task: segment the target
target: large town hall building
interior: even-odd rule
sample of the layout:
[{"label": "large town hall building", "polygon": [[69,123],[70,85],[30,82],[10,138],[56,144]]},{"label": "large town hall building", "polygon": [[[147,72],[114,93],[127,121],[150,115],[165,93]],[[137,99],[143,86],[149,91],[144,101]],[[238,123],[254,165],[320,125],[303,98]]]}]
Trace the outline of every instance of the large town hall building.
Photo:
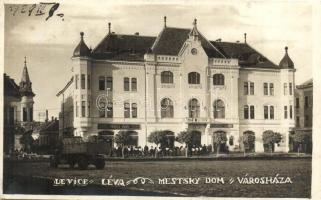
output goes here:
[{"label": "large town hall building", "polygon": [[112,33],[110,25],[108,33],[94,49],[89,49],[86,45],[84,39],[84,33],[81,33],[80,42],[73,52],[73,62],[71,78],[67,85],[56,95],[62,98],[63,103],[60,119],[61,134],[72,133],[77,136],[87,137],[94,135],[111,138],[120,131],[128,131],[133,139],[132,144],[137,146],[154,145],[147,142],[148,135],[155,130],[167,130],[169,139],[176,145],[181,146],[173,139],[180,131],[192,131],[195,135],[195,145],[213,144],[213,135],[217,132],[225,132],[228,139],[226,143],[230,151],[243,148],[239,138],[245,134],[255,134],[255,142],[253,151],[260,152],[264,151],[262,136],[264,132],[269,130],[282,133],[282,141],[275,147],[275,151],[288,151],[289,143],[289,132],[293,131],[294,126],[294,98],[295,72],[294,65],[289,56],[287,46],[285,50],[285,54],[278,66],[253,48],[246,41],[246,34],[244,42],[224,42],[220,40],[212,41],[205,37],[198,29],[196,19],[191,28],[183,28],[167,27],[165,18],[165,24],[158,36],[142,36],[138,33],[131,35]]}]

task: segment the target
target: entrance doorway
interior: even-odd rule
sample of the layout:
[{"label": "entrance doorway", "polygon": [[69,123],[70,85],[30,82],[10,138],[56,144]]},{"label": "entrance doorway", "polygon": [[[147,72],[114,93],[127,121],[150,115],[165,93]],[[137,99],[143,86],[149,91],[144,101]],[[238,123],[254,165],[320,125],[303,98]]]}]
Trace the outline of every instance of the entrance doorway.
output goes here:
[{"label": "entrance doorway", "polygon": [[255,152],[255,133],[252,131],[245,131],[243,134],[243,139],[244,151],[248,153],[252,153]]},{"label": "entrance doorway", "polygon": [[213,133],[213,138],[212,136],[213,142],[213,149],[215,153],[228,153],[229,151],[228,147],[226,143],[227,141],[227,137],[226,132],[222,131],[217,131]]}]

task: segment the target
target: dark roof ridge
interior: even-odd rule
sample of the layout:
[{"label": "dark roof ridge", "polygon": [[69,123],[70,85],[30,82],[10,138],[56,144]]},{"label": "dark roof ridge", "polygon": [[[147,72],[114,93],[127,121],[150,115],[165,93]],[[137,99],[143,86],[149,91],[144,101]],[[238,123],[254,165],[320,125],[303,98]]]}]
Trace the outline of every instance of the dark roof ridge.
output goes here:
[{"label": "dark roof ridge", "polygon": [[128,34],[119,34],[113,33],[110,35],[124,36],[130,36],[143,37],[147,37],[154,38],[157,36],[152,36],[142,35]]},{"label": "dark roof ridge", "polygon": [[206,41],[207,42],[211,45],[209,46],[211,46],[218,52],[224,57],[222,58],[226,58],[226,56],[212,44],[199,30],[198,32]]},{"label": "dark roof ridge", "polygon": [[157,36],[152,46],[150,47],[153,52],[154,47],[156,46],[159,41],[160,37],[164,31],[167,27],[163,27],[163,28]]},{"label": "dark roof ridge", "polygon": [[272,61],[265,56],[260,52],[258,51],[250,45],[247,43],[242,43],[246,45],[247,45],[255,51],[265,58],[270,62],[275,65],[277,66],[279,65],[277,65]]}]

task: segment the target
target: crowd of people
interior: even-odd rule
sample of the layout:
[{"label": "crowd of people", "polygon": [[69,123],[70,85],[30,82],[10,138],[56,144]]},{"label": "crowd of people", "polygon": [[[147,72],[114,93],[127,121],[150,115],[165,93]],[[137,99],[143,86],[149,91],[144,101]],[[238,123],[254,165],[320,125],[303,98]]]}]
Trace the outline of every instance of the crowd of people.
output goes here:
[{"label": "crowd of people", "polygon": [[[122,150],[123,152],[125,157],[153,157],[158,156],[156,157],[177,156],[185,156],[186,154],[186,150],[187,146],[162,147],[152,146],[148,147],[146,144],[144,147],[136,146],[125,146],[123,150],[121,146],[120,146],[111,150],[110,155],[112,157],[122,157]],[[198,146],[194,145],[189,147],[188,150],[188,155],[191,156],[196,155],[194,156],[208,155],[212,150],[212,145],[210,145],[206,146],[205,144],[202,146]]]}]

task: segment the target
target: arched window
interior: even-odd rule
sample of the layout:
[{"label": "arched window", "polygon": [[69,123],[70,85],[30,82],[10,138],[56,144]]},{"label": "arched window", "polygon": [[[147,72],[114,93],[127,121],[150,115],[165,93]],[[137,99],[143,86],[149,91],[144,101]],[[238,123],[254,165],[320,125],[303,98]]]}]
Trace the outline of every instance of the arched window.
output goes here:
[{"label": "arched window", "polygon": [[200,84],[200,74],[196,72],[190,72],[188,75],[188,83],[191,84]]},{"label": "arched window", "polygon": [[189,103],[189,117],[192,118],[198,118],[200,114],[200,107],[199,103],[197,99],[194,98],[190,100]]},{"label": "arched window", "polygon": [[173,104],[172,100],[168,98],[164,98],[161,102],[161,118],[173,118],[174,114],[174,111]]},{"label": "arched window", "polygon": [[165,71],[161,72],[161,83],[165,83],[169,84],[173,83],[173,73],[169,71]]},{"label": "arched window", "polygon": [[225,106],[223,101],[221,100],[215,100],[213,105],[214,109],[214,118],[225,118]]},{"label": "arched window", "polygon": [[224,85],[224,75],[222,74],[214,74],[213,77],[213,85]]}]

